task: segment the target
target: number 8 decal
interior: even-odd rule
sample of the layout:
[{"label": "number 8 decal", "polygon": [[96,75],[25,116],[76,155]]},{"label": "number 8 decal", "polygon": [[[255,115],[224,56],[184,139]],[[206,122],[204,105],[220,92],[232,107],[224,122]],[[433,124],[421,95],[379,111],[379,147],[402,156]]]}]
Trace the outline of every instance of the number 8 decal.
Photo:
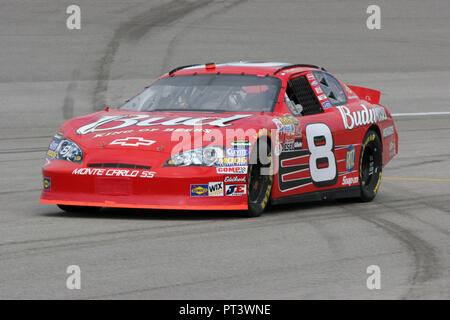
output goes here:
[{"label": "number 8 decal", "polygon": [[320,187],[335,185],[337,181],[337,167],[334,152],[334,140],[330,129],[325,123],[314,123],[306,125],[306,132],[307,142],[310,153],[309,163],[311,178],[315,186]]}]

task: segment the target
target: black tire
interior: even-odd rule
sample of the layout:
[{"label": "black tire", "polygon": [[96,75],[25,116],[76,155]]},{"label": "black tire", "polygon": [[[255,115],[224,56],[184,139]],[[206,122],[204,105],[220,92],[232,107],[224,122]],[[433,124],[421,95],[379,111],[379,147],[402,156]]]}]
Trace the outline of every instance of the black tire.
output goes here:
[{"label": "black tire", "polygon": [[[260,139],[254,148],[251,156],[248,175],[248,209],[246,213],[247,217],[257,217],[261,215],[264,210],[269,206],[273,182],[273,169],[272,164],[273,162],[270,144]],[[265,159],[260,159],[259,150],[260,150],[266,155]]]},{"label": "black tire", "polygon": [[66,212],[75,213],[95,213],[99,211],[100,211],[101,207],[86,206],[82,206],[64,205],[58,205],[60,204],[56,205],[62,210]]},{"label": "black tire", "polygon": [[370,202],[375,198],[381,182],[382,174],[382,144],[380,138],[376,132],[372,130],[369,130],[364,137],[361,149],[359,165],[359,175],[361,195],[360,196],[360,200],[364,202]]}]

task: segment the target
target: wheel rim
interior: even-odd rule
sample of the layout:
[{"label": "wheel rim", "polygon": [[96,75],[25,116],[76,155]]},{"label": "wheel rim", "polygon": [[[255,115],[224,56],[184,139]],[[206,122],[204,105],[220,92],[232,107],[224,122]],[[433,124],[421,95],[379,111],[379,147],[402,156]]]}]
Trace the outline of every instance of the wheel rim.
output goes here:
[{"label": "wheel rim", "polygon": [[270,152],[268,157],[270,160],[268,164],[262,164],[259,157],[256,164],[251,164],[248,179],[248,199],[249,203],[259,203],[264,197],[266,192],[266,188],[270,183],[270,175],[262,174],[262,170],[265,168],[270,170],[271,164],[271,155]]},{"label": "wheel rim", "polygon": [[361,182],[363,186],[370,186],[378,181],[379,172],[380,164],[379,150],[377,146],[371,143],[365,147],[363,155],[361,162]]}]

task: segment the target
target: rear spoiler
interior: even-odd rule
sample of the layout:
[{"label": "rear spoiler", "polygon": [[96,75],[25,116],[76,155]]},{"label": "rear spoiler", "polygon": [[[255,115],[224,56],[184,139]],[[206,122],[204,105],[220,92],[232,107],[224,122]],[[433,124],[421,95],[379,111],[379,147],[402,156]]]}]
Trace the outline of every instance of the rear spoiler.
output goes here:
[{"label": "rear spoiler", "polygon": [[346,86],[351,89],[359,98],[367,101],[373,104],[379,104],[381,92],[379,91],[367,88],[349,85]]}]

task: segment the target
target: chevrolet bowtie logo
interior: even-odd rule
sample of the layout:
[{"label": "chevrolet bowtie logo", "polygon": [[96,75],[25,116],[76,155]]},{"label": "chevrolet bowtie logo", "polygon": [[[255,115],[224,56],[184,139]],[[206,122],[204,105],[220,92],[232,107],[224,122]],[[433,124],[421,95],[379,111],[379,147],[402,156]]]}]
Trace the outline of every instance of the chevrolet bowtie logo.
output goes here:
[{"label": "chevrolet bowtie logo", "polygon": [[111,142],[110,145],[114,145],[131,146],[141,146],[139,145],[145,146],[149,146],[156,142],[156,141],[151,140],[147,140],[141,137],[126,137],[128,138],[118,139],[117,139]]}]

